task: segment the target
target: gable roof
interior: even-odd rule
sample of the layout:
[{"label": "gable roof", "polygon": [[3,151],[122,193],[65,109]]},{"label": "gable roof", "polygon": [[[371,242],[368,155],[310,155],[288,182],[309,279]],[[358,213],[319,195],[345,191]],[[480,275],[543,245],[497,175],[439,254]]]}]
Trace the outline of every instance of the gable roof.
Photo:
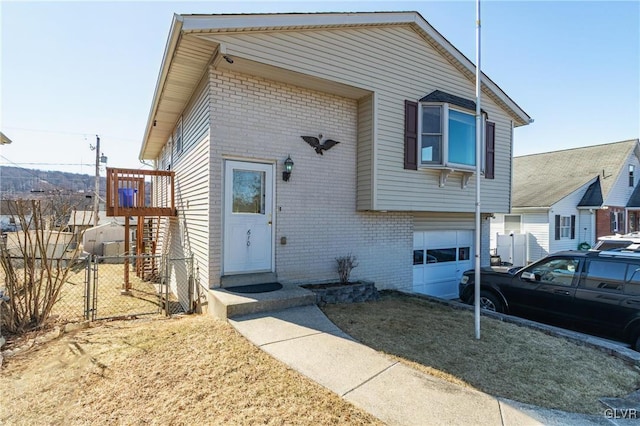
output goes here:
[{"label": "gable roof", "polygon": [[578,204],[578,207],[598,207],[602,205],[604,201],[600,182],[600,177],[598,177],[587,189],[581,200]]},{"label": "gable roof", "polygon": [[[514,174],[512,192],[513,196],[512,207],[516,208],[527,207],[549,207],[595,179],[599,182],[600,196],[605,201],[620,173],[627,170],[625,166],[631,154],[635,151],[637,156],[640,151],[639,139],[625,141],[530,155],[514,157],[513,168]],[[593,192],[590,196],[598,196]],[[595,192],[596,188],[590,190]]]},{"label": "gable roof", "polygon": [[[209,65],[226,66],[223,58],[229,61],[224,47],[209,40],[205,36],[212,33],[224,33],[271,32],[314,29],[330,29],[408,25],[416,31],[470,81],[475,81],[475,65],[436,30],[417,12],[362,12],[358,13],[303,13],[269,14],[207,15],[174,15],[161,66],[139,156],[140,159],[155,159],[170,136],[176,121],[186,106]],[[515,126],[530,124],[531,118],[504,92],[493,81],[483,74],[482,79],[483,90],[501,107],[512,116]],[[345,86],[356,96],[362,89]]]},{"label": "gable roof", "polygon": [[629,207],[636,208],[640,207],[640,184],[637,184],[631,196],[628,201],[626,207]]}]

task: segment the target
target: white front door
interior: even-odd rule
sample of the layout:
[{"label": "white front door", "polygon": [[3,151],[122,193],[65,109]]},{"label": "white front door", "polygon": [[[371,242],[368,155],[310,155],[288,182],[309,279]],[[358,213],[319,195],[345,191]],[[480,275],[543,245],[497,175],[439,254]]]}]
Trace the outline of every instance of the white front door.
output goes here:
[{"label": "white front door", "polygon": [[272,271],[273,169],[273,165],[257,163],[232,161],[225,161],[224,237],[223,258],[224,274]]}]

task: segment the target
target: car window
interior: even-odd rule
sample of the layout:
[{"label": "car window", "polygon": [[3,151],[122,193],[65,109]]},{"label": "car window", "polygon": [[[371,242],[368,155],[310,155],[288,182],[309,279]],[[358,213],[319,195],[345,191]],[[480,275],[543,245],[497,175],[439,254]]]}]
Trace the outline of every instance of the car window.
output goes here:
[{"label": "car window", "polygon": [[615,292],[622,292],[627,267],[627,263],[596,260],[589,260],[586,265],[586,275],[583,284],[585,288],[603,290]]},{"label": "car window", "polygon": [[579,260],[572,258],[555,258],[538,264],[527,270],[535,275],[536,281],[558,285],[571,286],[573,281],[573,278],[578,268]]},{"label": "car window", "polygon": [[629,264],[627,270],[626,281],[624,289],[624,293],[629,295],[633,295],[635,296],[640,295],[640,265],[634,264]]}]

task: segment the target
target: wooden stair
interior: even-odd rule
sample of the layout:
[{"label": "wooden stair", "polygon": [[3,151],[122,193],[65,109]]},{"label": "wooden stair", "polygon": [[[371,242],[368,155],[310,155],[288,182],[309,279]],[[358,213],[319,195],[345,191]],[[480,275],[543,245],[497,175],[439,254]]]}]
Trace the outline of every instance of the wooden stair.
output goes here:
[{"label": "wooden stair", "polygon": [[143,259],[136,263],[136,273],[138,277],[145,281],[160,282],[160,263],[157,254],[161,252],[160,241],[160,232],[163,221],[161,217],[139,217],[138,222],[136,249],[136,254]]}]

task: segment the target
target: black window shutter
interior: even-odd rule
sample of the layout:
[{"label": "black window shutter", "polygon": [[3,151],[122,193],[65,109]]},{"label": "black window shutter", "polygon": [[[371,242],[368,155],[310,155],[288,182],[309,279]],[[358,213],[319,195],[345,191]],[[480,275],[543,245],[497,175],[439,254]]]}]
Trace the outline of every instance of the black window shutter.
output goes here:
[{"label": "black window shutter", "polygon": [[616,218],[615,214],[616,213],[610,212],[610,232],[616,232],[616,228],[615,224]]},{"label": "black window shutter", "polygon": [[418,148],[417,144],[418,122],[418,103],[407,100],[405,100],[405,120],[404,143],[404,168],[406,169],[417,170],[417,154]]},{"label": "black window shutter", "polygon": [[571,215],[571,238],[572,240],[575,239],[575,233],[576,217],[575,215]]},{"label": "black window shutter", "polygon": [[495,175],[495,123],[491,122],[486,122],[485,147],[485,157],[486,161],[485,168],[485,179],[494,179]]},{"label": "black window shutter", "polygon": [[555,215],[555,240],[560,240],[560,215]]}]

